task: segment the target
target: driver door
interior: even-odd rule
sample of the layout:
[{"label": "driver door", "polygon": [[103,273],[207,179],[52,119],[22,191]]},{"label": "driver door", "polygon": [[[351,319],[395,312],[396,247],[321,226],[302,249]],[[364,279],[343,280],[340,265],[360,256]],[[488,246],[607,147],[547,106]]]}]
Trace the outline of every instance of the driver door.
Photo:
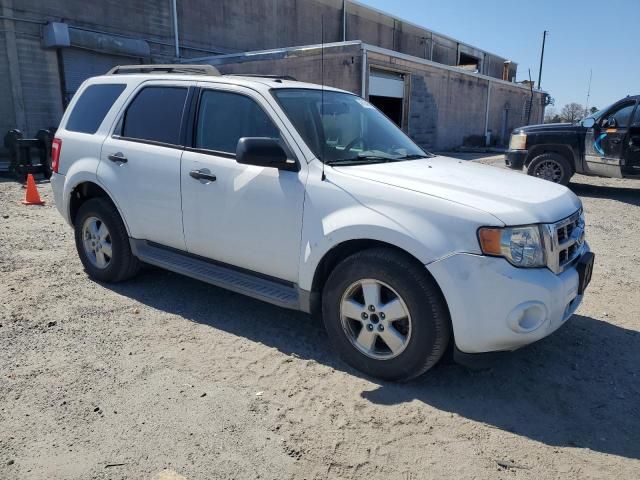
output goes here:
[{"label": "driver door", "polygon": [[[306,172],[306,161],[300,162],[301,171],[288,171],[236,163],[236,147],[240,137],[261,137],[280,138],[292,157],[304,158],[290,151],[294,143],[276,113],[252,90],[228,85],[215,88],[203,82],[197,101],[197,110],[191,144],[183,153],[181,165],[181,185],[184,234],[188,252],[193,254],[247,270],[294,283],[298,281],[298,268]],[[199,177],[193,173],[206,174]]]},{"label": "driver door", "polygon": [[636,105],[635,101],[619,103],[608,112],[603,115],[593,127],[587,130],[585,138],[585,155],[589,173],[609,177],[622,178],[622,159],[625,151],[624,147],[629,131],[630,122]]}]

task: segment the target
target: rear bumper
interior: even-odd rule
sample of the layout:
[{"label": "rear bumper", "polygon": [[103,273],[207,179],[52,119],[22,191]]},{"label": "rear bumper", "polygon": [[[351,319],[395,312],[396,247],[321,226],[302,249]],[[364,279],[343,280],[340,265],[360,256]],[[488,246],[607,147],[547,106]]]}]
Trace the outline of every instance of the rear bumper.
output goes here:
[{"label": "rear bumper", "polygon": [[528,150],[508,150],[505,154],[505,165],[510,168],[517,170],[521,170],[523,167],[526,160],[528,154]]},{"label": "rear bumper", "polygon": [[50,180],[51,185],[56,206],[57,209],[67,223],[71,223],[68,217],[68,211],[64,206],[63,191],[64,193],[65,176],[61,174],[56,173],[52,173]]},{"label": "rear bumper", "polygon": [[582,295],[578,295],[579,276],[574,266],[558,275],[545,268],[527,269],[514,267],[504,259],[470,254],[455,254],[426,266],[442,290],[448,305],[451,317],[456,347],[461,352],[468,354],[491,352],[511,351],[539,340],[551,334],[571,317],[582,301]]}]

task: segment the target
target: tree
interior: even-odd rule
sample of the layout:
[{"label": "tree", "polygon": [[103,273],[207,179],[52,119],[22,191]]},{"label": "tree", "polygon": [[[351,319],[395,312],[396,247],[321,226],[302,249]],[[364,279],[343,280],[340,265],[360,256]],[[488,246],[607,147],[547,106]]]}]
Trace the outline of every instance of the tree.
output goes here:
[{"label": "tree", "polygon": [[560,116],[562,121],[566,122],[573,123],[580,119],[584,116],[585,109],[584,106],[574,102],[565,105],[562,109]]},{"label": "tree", "polygon": [[560,123],[561,119],[557,112],[555,108],[551,107],[547,107],[545,110],[544,123]]},{"label": "tree", "polygon": [[599,111],[599,109],[597,107],[593,106],[589,109],[589,113],[592,114],[593,114]]}]

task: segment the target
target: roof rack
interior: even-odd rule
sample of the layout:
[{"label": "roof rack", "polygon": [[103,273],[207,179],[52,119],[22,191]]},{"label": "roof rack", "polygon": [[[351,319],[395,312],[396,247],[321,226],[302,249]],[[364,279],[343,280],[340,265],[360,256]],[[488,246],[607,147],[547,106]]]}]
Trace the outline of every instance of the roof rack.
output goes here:
[{"label": "roof rack", "polygon": [[106,73],[109,75],[139,73],[170,73],[191,74],[215,76],[220,76],[220,73],[213,65],[203,64],[192,65],[188,64],[151,64],[149,65],[123,65],[114,67]]},{"label": "roof rack", "polygon": [[258,78],[262,78],[278,80],[282,80],[297,81],[297,79],[292,76],[288,75],[272,75],[252,74],[248,74],[236,73],[234,74],[225,74],[225,76],[238,76]]}]

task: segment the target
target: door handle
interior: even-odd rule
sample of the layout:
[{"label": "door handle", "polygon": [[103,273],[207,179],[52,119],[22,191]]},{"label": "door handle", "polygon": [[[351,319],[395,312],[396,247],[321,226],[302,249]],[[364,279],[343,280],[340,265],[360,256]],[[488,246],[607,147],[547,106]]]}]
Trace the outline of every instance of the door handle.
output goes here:
[{"label": "door handle", "polygon": [[197,180],[205,180],[210,181],[212,182],[217,180],[216,176],[210,173],[203,172],[202,170],[190,170],[189,175],[193,178]]},{"label": "door handle", "polygon": [[621,143],[620,139],[616,138],[614,138],[609,141],[613,144],[617,144],[616,145]]},{"label": "door handle", "polygon": [[125,155],[121,152],[116,152],[118,153],[111,154],[107,157],[110,161],[118,163],[126,163],[129,161],[128,160]]}]

